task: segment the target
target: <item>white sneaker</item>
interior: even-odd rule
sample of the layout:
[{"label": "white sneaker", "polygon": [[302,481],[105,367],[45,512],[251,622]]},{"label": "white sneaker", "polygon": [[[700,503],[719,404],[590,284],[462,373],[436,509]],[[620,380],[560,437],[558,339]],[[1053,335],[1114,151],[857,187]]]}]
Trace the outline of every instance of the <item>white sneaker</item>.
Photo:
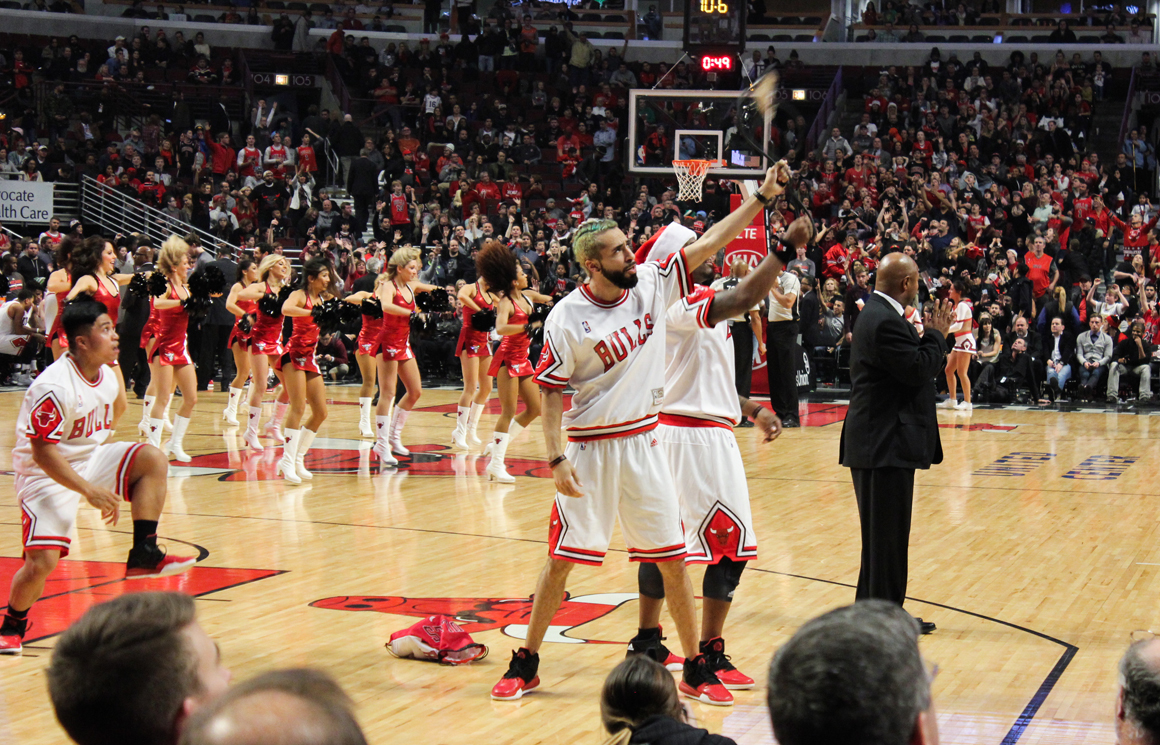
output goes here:
[{"label": "white sneaker", "polygon": [[954,409],[958,411],[972,411],[973,407],[972,403],[968,401],[962,401],[954,406]]},{"label": "white sneaker", "polygon": [[949,398],[938,404],[935,408],[951,410],[956,408],[956,403],[954,399]]}]

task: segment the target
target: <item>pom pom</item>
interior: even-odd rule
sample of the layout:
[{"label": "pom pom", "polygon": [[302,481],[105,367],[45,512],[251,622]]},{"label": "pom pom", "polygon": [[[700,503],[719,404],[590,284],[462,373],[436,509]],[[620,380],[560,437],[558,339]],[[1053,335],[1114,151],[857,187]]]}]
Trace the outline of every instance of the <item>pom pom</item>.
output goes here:
[{"label": "pom pom", "polygon": [[360,314],[373,319],[381,319],[383,316],[383,309],[380,301],[376,296],[371,296],[362,301],[360,308]]},{"label": "pom pom", "polygon": [[451,310],[450,298],[446,290],[441,288],[437,288],[427,293],[416,293],[416,304],[420,310],[430,313],[446,312]]},{"label": "pom pom", "polygon": [[258,301],[259,310],[268,317],[275,318],[280,316],[282,311],[283,301],[279,294],[273,293],[265,293]]},{"label": "pom pom", "polygon": [[251,314],[246,314],[237,320],[237,329],[243,334],[249,334],[252,330],[254,320],[254,316]]},{"label": "pom pom", "polygon": [[212,300],[207,296],[201,296],[192,294],[182,302],[182,306],[186,311],[190,321],[198,322],[205,318],[212,306]]},{"label": "pom pom", "polygon": [[539,322],[540,323],[544,322],[548,316],[551,310],[551,306],[546,304],[534,304],[533,311],[528,317],[528,323],[530,324]]},{"label": "pom pom", "polygon": [[361,324],[363,312],[361,304],[355,304],[343,301],[340,313],[342,324],[344,328],[356,328]]},{"label": "pom pom", "polygon": [[486,332],[492,330],[495,326],[497,313],[494,308],[490,308],[477,311],[472,315],[471,322],[472,327],[477,331]]},{"label": "pom pom", "polygon": [[130,281],[128,285],[127,291],[132,293],[138,297],[145,297],[149,295],[149,287],[147,279],[143,273],[135,273]]},{"label": "pom pom", "polygon": [[203,270],[199,271],[190,276],[189,287],[191,294],[206,297],[223,294],[225,290],[226,281],[224,275],[218,267],[208,266]]},{"label": "pom pom", "polygon": [[168,280],[161,272],[155,271],[150,274],[148,281],[148,294],[154,297],[159,297],[167,293],[168,287]]},{"label": "pom pom", "polygon": [[311,312],[313,320],[322,334],[330,334],[340,329],[342,325],[343,306],[348,304],[336,298],[332,298],[315,304]]}]

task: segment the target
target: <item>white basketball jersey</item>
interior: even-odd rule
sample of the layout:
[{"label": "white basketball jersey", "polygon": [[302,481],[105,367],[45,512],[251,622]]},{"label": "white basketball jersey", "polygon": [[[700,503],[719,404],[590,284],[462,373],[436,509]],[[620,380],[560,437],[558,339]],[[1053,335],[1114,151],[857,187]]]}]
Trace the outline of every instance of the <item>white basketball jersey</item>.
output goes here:
[{"label": "white basketball jersey", "polygon": [[30,312],[22,309],[22,313],[19,317],[22,321],[18,323],[16,319],[12,318],[9,314],[10,309],[13,304],[19,304],[18,300],[12,300],[0,306],[0,338],[8,338],[19,335],[18,333]]},{"label": "white basketball jersey", "polygon": [[649,262],[637,265],[638,285],[623,292],[617,300],[607,303],[594,297],[585,284],[556,304],[546,320],[543,348],[534,378],[539,385],[561,388],[569,384],[576,390],[569,409],[562,416],[569,440],[578,441],[628,436],[655,428],[665,393],[665,350],[666,312],[669,306],[688,293],[691,288],[683,249],[659,263]]},{"label": "white basketball jersey", "polygon": [[107,440],[112,426],[113,410],[119,387],[116,377],[108,366],[102,366],[97,381],[92,383],[84,377],[69,353],[65,353],[37,377],[24,396],[16,427],[17,439],[13,454],[13,462],[16,473],[23,476],[46,476],[33,460],[30,440],[36,439],[57,445],[64,458],[73,466],[85,461],[99,445]]},{"label": "white basketball jersey", "polygon": [[[708,313],[715,294],[715,290],[698,285],[691,294],[672,305],[667,312],[665,393],[661,416],[662,423],[680,426],[704,426],[711,423],[730,428],[736,425],[742,414],[735,386],[735,362],[728,322],[709,325]],[[700,419],[704,424],[681,420]]]},{"label": "white basketball jersey", "polygon": [[971,304],[964,300],[959,302],[955,310],[954,321],[949,330],[956,336],[972,335],[973,331],[973,312]]}]

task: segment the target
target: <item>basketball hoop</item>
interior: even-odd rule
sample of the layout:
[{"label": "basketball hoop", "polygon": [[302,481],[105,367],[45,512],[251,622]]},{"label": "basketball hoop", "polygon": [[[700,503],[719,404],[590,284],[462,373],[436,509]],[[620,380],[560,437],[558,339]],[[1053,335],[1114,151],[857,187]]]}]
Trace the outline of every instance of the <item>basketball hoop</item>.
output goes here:
[{"label": "basketball hoop", "polygon": [[673,160],[672,164],[677,176],[679,187],[678,201],[700,201],[702,197],[702,186],[709,169],[723,166],[723,161],[717,160]]}]

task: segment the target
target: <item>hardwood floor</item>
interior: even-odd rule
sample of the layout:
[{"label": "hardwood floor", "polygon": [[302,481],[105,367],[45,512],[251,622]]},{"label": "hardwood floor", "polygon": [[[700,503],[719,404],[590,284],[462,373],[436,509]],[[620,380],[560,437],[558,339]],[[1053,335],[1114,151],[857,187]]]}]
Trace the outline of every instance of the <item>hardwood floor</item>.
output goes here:
[{"label": "hardwood floor", "polygon": [[[331,414],[309,457],[314,482],[294,488],[273,477],[276,451],[248,454],[219,418],[225,394],[203,394],[185,443],[195,462],[171,471],[169,499],[159,532],[172,551],[201,547],[205,558],[186,576],[128,584],[120,580],[131,527],[105,528],[94,510],[81,507],[73,552],[50,581],[46,596],[35,608],[26,656],[0,660],[0,743],[67,743],[51,712],[42,675],[57,634],[90,605],[122,592],[166,587],[197,594],[200,620],[220,644],[237,680],[274,667],[309,665],[332,671],[355,699],[371,743],[598,743],[598,688],[636,629],[635,575],[618,532],[604,568],[576,568],[554,642],[542,649],[541,688],[518,703],[493,703],[487,692],[504,671],[531,606],[526,600],[546,556],[547,520],[553,494],[537,421],[508,451],[509,470],[519,476],[513,486],[490,484],[482,474],[486,459],[449,450],[456,393],[426,391],[403,436],[416,455],[405,469],[381,474],[357,431],[357,388],[333,388]],[[922,642],[924,654],[940,666],[935,693],[944,743],[1105,743],[1111,741],[1117,663],[1134,629],[1160,628],[1160,501],[1155,479],[1160,420],[1148,415],[977,410],[970,416],[940,411],[945,463],[917,475],[908,609],[940,627]],[[848,472],[836,463],[842,406],[815,403],[803,423],[771,445],[760,445],[753,429],[736,430],[750,481],[760,555],[743,577],[725,635],[734,664],[761,682],[772,651],[806,619],[852,600],[859,550],[857,515]],[[394,659],[383,648],[390,633],[436,611],[456,615],[491,655],[461,669]],[[728,709],[693,704],[702,725],[749,745],[772,741],[760,685]],[[0,594],[20,562],[20,520],[10,474],[0,477]],[[15,418],[20,394],[2,393],[0,416]],[[0,468],[9,469],[13,435],[0,432]],[[134,401],[117,437],[128,439],[141,409]],[[479,430],[485,438],[499,409],[495,399]]]}]

